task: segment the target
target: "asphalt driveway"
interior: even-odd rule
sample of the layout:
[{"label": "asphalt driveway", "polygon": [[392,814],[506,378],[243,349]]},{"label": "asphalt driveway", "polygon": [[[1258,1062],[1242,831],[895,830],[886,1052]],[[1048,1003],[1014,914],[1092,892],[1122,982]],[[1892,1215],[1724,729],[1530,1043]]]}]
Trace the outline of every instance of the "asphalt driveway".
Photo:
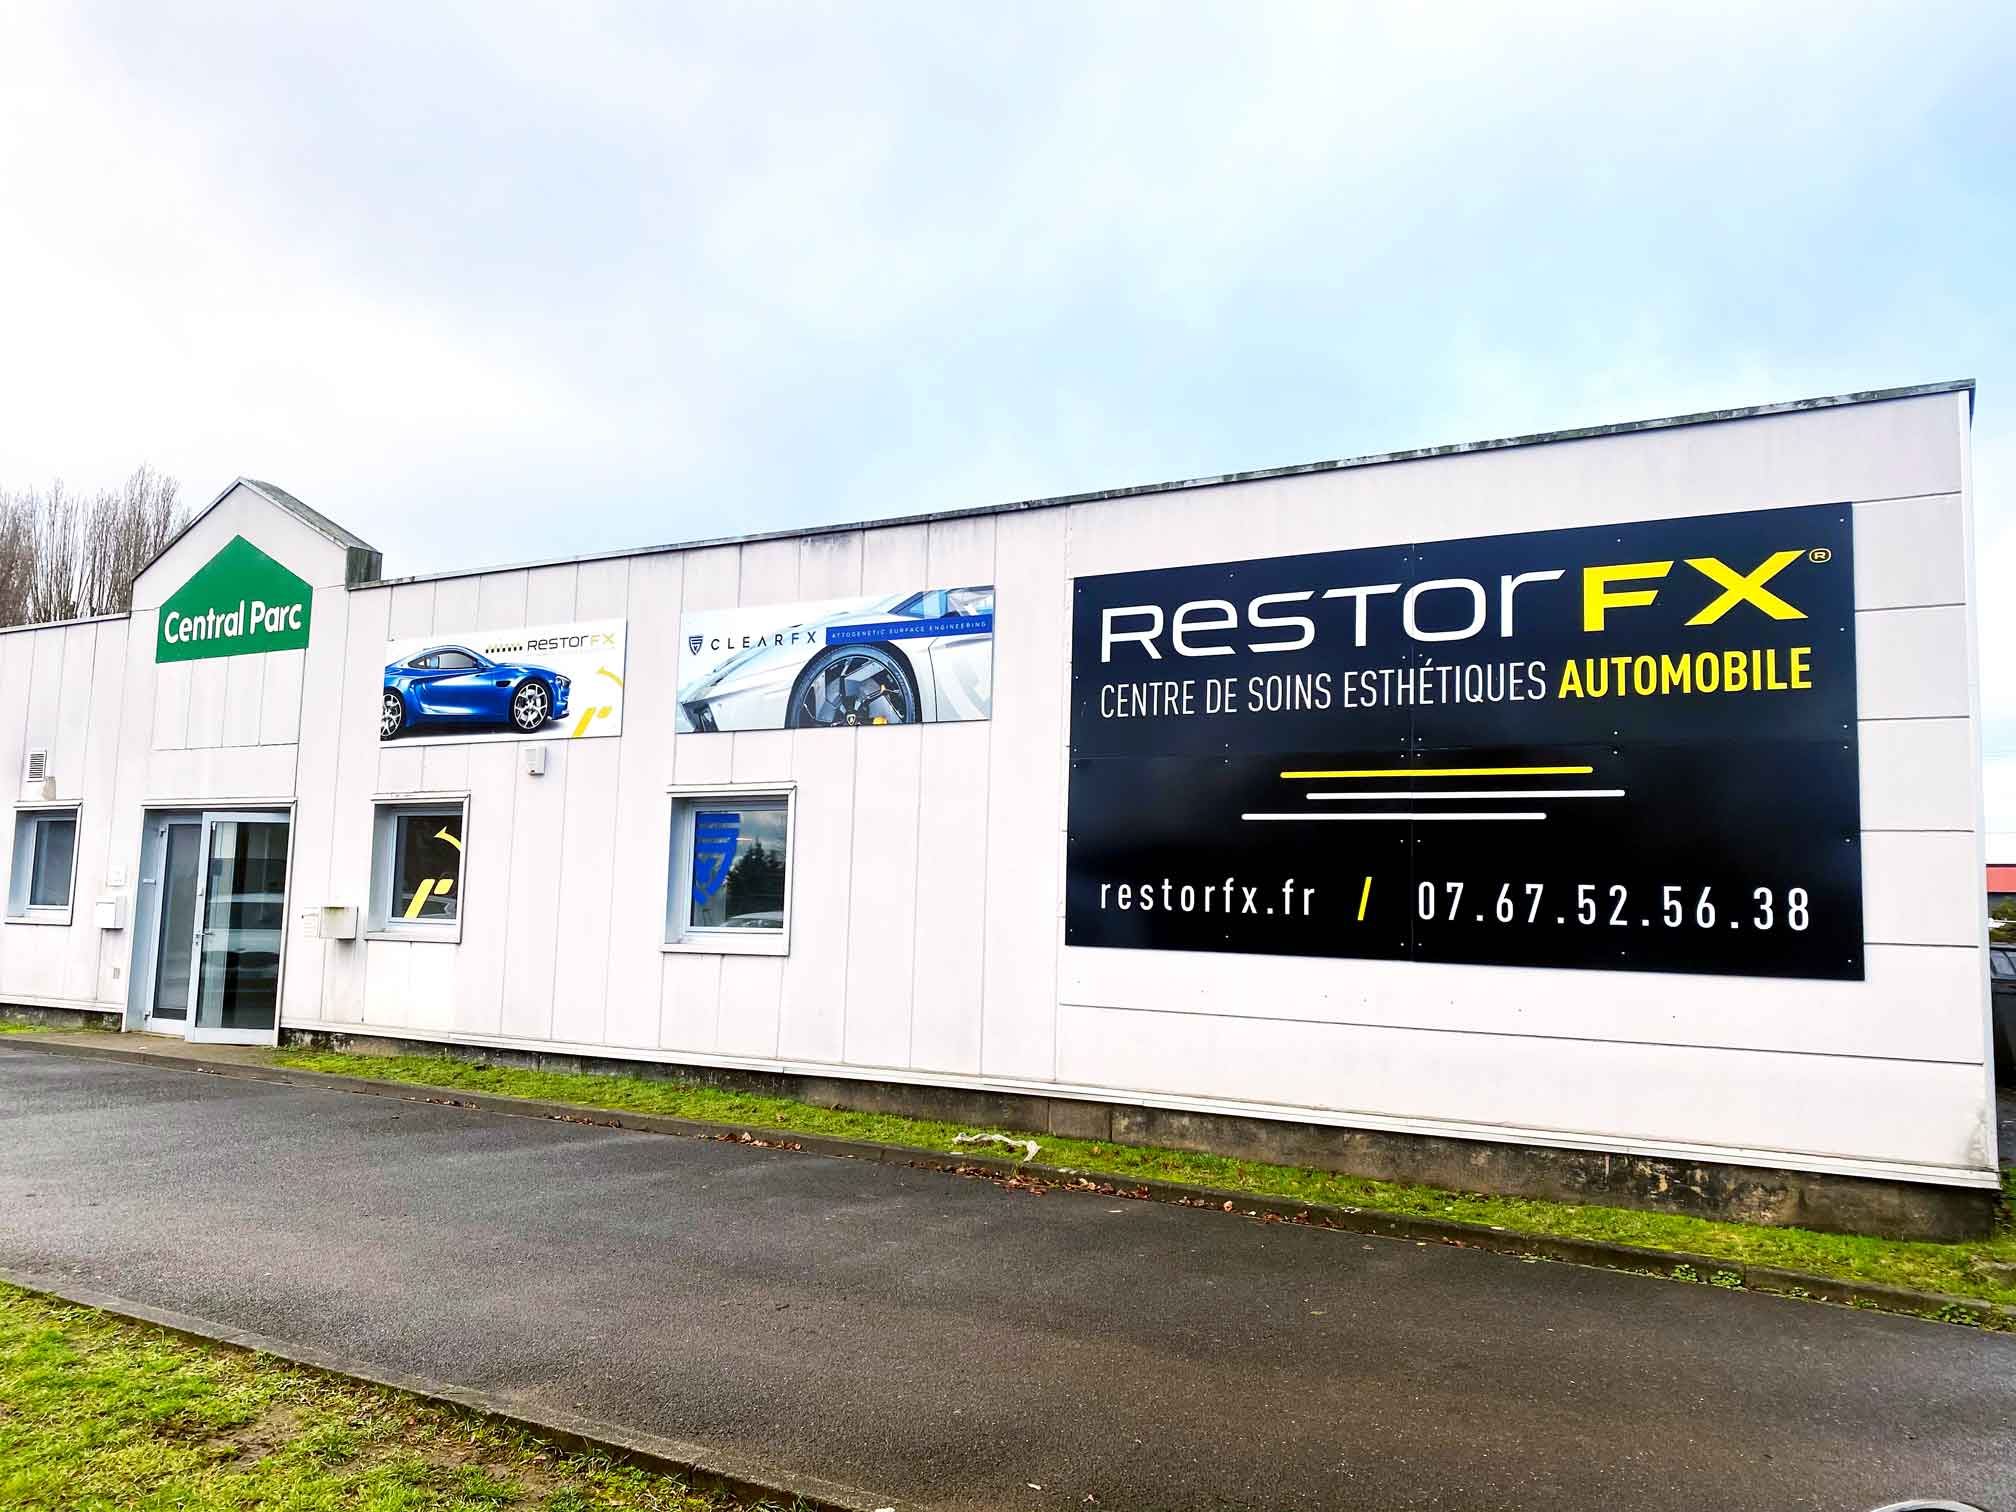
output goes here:
[{"label": "asphalt driveway", "polygon": [[1091,1196],[1031,1196],[936,1173],[24,1051],[0,1044],[0,1264],[422,1375],[830,1476],[910,1505],[979,1508],[1859,1509],[1917,1494],[2016,1510],[2016,1338],[1753,1295]]}]

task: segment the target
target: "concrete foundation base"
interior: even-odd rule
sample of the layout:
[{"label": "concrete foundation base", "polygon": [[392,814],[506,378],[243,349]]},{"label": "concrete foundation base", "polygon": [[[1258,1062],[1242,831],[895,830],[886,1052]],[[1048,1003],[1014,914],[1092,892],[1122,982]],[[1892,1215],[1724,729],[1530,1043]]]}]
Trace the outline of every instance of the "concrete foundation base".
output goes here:
[{"label": "concrete foundation base", "polygon": [[283,1030],[283,1041],[308,1047],[362,1054],[439,1054],[495,1066],[586,1074],[621,1074],[776,1095],[822,1106],[1220,1155],[1467,1192],[1605,1205],[1827,1231],[1952,1243],[1990,1234],[2001,1202],[1995,1191],[1791,1170],[1387,1132],[1035,1095],[481,1047],[358,1034]]}]

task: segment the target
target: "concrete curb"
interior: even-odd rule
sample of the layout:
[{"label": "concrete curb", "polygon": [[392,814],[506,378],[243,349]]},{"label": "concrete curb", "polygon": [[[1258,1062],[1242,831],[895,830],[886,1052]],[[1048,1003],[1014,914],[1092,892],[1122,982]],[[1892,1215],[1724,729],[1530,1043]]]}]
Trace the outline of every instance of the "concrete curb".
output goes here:
[{"label": "concrete curb", "polygon": [[119,1045],[83,1046],[8,1035],[0,1047],[133,1062],[236,1079],[336,1090],[511,1116],[522,1116],[634,1131],[713,1139],[966,1175],[1034,1180],[1064,1191],[1079,1190],[1381,1237],[1472,1248],[1519,1257],[1616,1270],[1971,1325],[1992,1331],[2016,1332],[2016,1305],[1831,1277],[1693,1253],[1520,1232],[1483,1225],[983,1156],[942,1154],[921,1148],[375,1079],[162,1053]]},{"label": "concrete curb", "polygon": [[537,1417],[497,1396],[463,1386],[390,1372],[358,1361],[171,1310],[160,1309],[74,1284],[65,1278],[0,1266],[0,1282],[49,1298],[162,1329],[190,1340],[269,1356],[321,1373],[385,1388],[428,1402],[473,1412],[527,1432],[572,1452],[600,1455],[678,1477],[700,1490],[815,1512],[893,1512],[893,1503],[801,1471],[764,1466],[750,1459],[565,1413],[543,1410]]}]

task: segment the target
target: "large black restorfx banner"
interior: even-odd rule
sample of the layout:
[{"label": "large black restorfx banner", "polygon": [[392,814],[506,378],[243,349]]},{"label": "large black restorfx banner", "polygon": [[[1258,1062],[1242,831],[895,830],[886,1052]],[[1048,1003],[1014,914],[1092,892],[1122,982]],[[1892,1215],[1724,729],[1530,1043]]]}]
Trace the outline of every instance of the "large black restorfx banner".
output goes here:
[{"label": "large black restorfx banner", "polygon": [[1851,519],[1845,505],[1799,507],[1079,578],[1075,589],[1066,939],[1071,945],[1843,979],[1863,977]]}]

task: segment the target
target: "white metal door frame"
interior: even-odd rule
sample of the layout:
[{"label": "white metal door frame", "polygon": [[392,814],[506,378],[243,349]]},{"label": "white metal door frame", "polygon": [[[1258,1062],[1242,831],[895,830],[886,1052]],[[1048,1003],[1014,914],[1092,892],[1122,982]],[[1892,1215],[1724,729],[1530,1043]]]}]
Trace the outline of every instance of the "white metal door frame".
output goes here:
[{"label": "white metal door frame", "polygon": [[[136,954],[132,972],[131,992],[139,1005],[138,1026],[151,1033],[185,1035],[187,1017],[156,1017],[154,1012],[163,941],[168,927],[167,908],[168,863],[175,828],[194,829],[200,837],[204,830],[202,812],[190,810],[149,810],[144,818],[140,886],[153,891],[135,904]],[[156,875],[146,876],[148,847],[146,831],[153,831],[158,841],[154,859]],[[200,883],[204,862],[200,840],[197,857],[197,876]],[[197,963],[192,954],[189,976],[193,985]],[[185,995],[184,1014],[190,1007]]]},{"label": "white metal door frame", "polygon": [[[286,899],[293,858],[291,809],[256,808],[206,809],[202,814],[203,839],[193,937],[189,1003],[184,1036],[192,1043],[277,1045],[286,933]],[[205,1027],[198,1021],[207,952],[204,948],[213,935],[229,931],[212,929],[208,923],[209,883],[218,825],[224,823],[279,823],[287,831],[287,858],[283,875],[272,1024],[264,1029]]]},{"label": "white metal door frame", "polygon": [[[139,1025],[150,1032],[179,1035],[192,1042],[277,1045],[285,974],[287,905],[294,861],[293,804],[277,805],[270,801],[239,806],[221,805],[147,808],[143,821],[143,874],[145,865],[146,829],[158,830],[160,843],[155,877],[140,876],[141,885],[155,888],[144,911],[148,923],[137,947],[130,991],[140,999]],[[288,841],[280,916],[273,1023],[266,1029],[208,1028],[198,1022],[206,937],[214,933],[207,924],[209,876],[216,831],[219,822],[265,822],[285,825]],[[165,887],[168,852],[174,826],[186,825],[200,830],[201,840],[197,862],[197,895],[189,944],[190,966],[184,1018],[155,1018],[153,1010],[163,933],[167,928]],[[136,903],[136,925],[142,911]]]}]

